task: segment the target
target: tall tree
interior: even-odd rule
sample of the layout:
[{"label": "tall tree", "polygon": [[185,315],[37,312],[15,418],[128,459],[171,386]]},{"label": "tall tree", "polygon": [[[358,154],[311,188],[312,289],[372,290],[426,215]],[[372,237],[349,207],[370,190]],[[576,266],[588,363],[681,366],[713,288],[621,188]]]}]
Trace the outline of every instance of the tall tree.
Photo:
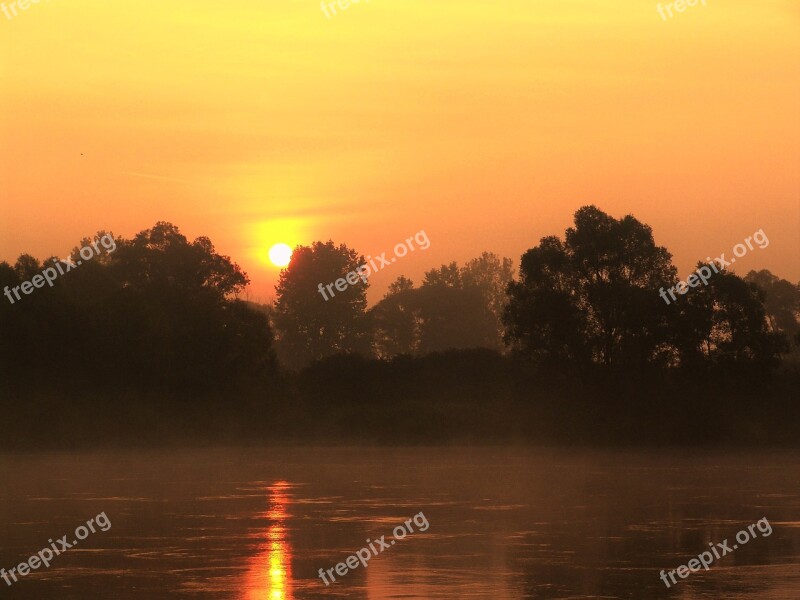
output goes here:
[{"label": "tall tree", "polygon": [[529,250],[522,256],[519,281],[512,281],[507,288],[509,300],[504,312],[503,320],[506,327],[505,340],[512,349],[540,364],[548,366],[582,365],[591,362],[592,355],[590,346],[586,340],[588,326],[580,290],[580,282],[563,241],[553,236],[542,238],[539,245]]},{"label": "tall tree", "polygon": [[574,226],[566,230],[564,242],[555,237],[544,237],[538,246],[525,253],[521,259],[520,280],[509,285],[509,304],[504,317],[507,330],[506,338],[513,348],[546,362],[595,363],[606,365],[642,365],[664,359],[668,332],[665,305],[658,297],[657,290],[675,280],[676,272],[666,249],[655,244],[651,228],[629,215],[617,220],[594,206],[584,206],[575,213]]},{"label": "tall tree", "polygon": [[[341,353],[371,354],[368,319],[366,313],[366,292],[368,283],[354,276],[365,263],[365,258],[343,244],[337,246],[330,240],[324,243],[318,241],[309,246],[298,246],[294,251],[288,267],[282,271],[276,288],[277,296],[273,318],[276,334],[276,344],[280,360],[290,368],[299,369],[318,359]],[[340,284],[341,290],[335,286],[326,288],[340,279],[348,284]]]},{"label": "tall tree", "polygon": [[800,284],[796,285],[784,279],[777,277],[767,269],[759,271],[751,271],[743,278],[749,283],[753,283],[764,292],[764,306],[771,330],[777,332],[781,332],[791,339],[795,339],[800,331]]}]

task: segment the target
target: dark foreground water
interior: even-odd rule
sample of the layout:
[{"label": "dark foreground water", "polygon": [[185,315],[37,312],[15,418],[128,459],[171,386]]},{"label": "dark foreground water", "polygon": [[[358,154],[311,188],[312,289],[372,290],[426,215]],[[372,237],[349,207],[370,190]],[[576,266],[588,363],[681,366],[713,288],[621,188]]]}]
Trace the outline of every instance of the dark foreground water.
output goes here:
[{"label": "dark foreground water", "polygon": [[[0,567],[9,570],[65,534],[72,543],[76,528],[103,511],[112,525],[56,557],[49,569],[42,567],[9,586],[0,578],[0,597],[31,599],[146,599],[171,598],[277,600],[316,598],[422,599],[601,598],[800,598],[800,454],[793,452],[764,453],[646,452],[569,452],[503,448],[285,449],[233,450],[0,457]],[[754,529],[754,538],[710,566],[667,589],[659,577],[660,569],[674,569],[726,538],[732,548],[736,533],[765,517],[773,534]],[[388,547],[370,560],[326,587],[317,572],[332,567],[383,534]],[[413,532],[391,546],[392,530],[419,513]]]}]

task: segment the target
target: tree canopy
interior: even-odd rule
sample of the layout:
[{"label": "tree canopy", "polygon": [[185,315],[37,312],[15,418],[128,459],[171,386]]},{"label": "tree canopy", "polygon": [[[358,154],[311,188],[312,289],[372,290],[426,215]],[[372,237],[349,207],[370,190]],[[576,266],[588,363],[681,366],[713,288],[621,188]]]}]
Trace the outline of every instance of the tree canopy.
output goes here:
[{"label": "tree canopy", "polygon": [[[268,316],[251,309],[235,297],[249,280],[230,258],[217,253],[209,238],[201,237],[190,243],[173,224],[161,222],[128,240],[116,237],[114,251],[100,253],[54,280],[52,287],[47,286],[13,304],[0,303],[3,335],[0,339],[3,367],[17,379],[23,379],[42,367],[57,368],[68,356],[83,366],[64,370],[64,378],[79,381],[112,382],[120,386],[190,390],[228,387],[247,378],[259,379],[270,378],[276,367]],[[0,264],[0,287],[16,286],[54,264],[52,257],[43,263],[28,255],[22,255],[13,267],[5,263]],[[69,254],[76,260],[80,248],[92,242],[86,238]],[[95,239],[108,235],[100,231]]]},{"label": "tree canopy", "polygon": [[[350,274],[359,274],[359,268],[366,262],[363,256],[343,244],[336,246],[331,240],[295,248],[288,267],[282,271],[276,288],[277,298],[273,315],[278,353],[283,363],[292,368],[299,368],[331,355],[345,353],[371,354],[366,295],[368,282],[351,276],[350,283],[345,278]],[[343,290],[325,287],[343,279],[347,284]]]},{"label": "tree canopy", "polygon": [[[519,281],[512,282],[508,288],[509,301],[505,310],[506,340],[516,351],[542,364],[581,368],[593,365],[614,367],[669,366],[697,366],[701,364],[743,364],[772,365],[787,347],[781,332],[769,331],[762,296],[757,287],[732,273],[724,271],[713,275],[707,285],[699,286],[672,305],[663,303],[657,291],[675,285],[677,276],[668,250],[655,244],[651,228],[629,215],[617,220],[593,206],[585,206],[575,213],[574,226],[567,229],[563,240],[553,236],[546,237],[522,256]],[[788,310],[783,308],[781,321],[789,326]],[[782,308],[792,302],[776,301]]]}]

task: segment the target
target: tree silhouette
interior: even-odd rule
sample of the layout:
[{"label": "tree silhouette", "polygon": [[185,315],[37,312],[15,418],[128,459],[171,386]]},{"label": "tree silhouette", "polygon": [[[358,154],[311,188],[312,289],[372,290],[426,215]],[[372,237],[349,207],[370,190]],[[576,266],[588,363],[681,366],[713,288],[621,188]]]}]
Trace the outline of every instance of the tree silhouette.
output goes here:
[{"label": "tree silhouette", "polygon": [[400,275],[390,286],[383,299],[379,302],[369,311],[373,332],[373,338],[377,355],[383,358],[404,354],[416,354],[419,344],[419,319],[416,307],[416,291],[412,280]]},{"label": "tree silhouette", "polygon": [[142,290],[167,286],[172,289],[194,293],[209,290],[219,298],[240,293],[249,282],[248,278],[229,257],[217,254],[210,240],[205,237],[199,237],[190,244],[175,225],[159,221],[153,228],[140,232],[128,243],[123,242],[112,256],[121,270],[120,276],[132,286]]},{"label": "tree silhouette", "polygon": [[[791,340],[799,339],[800,331],[800,284],[796,285],[774,275],[767,269],[759,271],[751,271],[743,278],[749,283],[753,283],[764,292],[764,308],[772,331],[784,333]],[[794,343],[795,354],[800,354],[800,344]]]},{"label": "tree silhouette", "polygon": [[474,288],[480,293],[487,308],[492,316],[494,333],[488,347],[498,350],[504,350],[503,339],[504,329],[502,318],[507,301],[506,290],[514,275],[513,261],[509,258],[501,258],[492,252],[483,252],[480,256],[467,262],[461,270],[461,279],[465,288]]},{"label": "tree silhouette", "polygon": [[666,306],[658,297],[657,290],[675,280],[676,272],[667,249],[655,245],[651,229],[630,215],[617,220],[593,206],[584,206],[575,213],[574,227],[567,229],[564,242],[555,237],[544,237],[538,246],[526,252],[521,260],[520,281],[509,284],[509,304],[504,317],[507,330],[506,340],[515,349],[546,363],[622,365],[640,365],[665,360],[664,345],[668,339]]},{"label": "tree silhouette", "polygon": [[502,325],[500,318],[505,300],[504,290],[513,274],[512,260],[502,259],[491,253],[485,252],[461,268],[454,262],[426,271],[422,287],[415,289],[411,280],[401,276],[391,285],[388,293],[371,311],[376,351],[384,358],[401,354],[424,354],[454,349],[487,348],[502,350]]},{"label": "tree silhouette", "polygon": [[[340,353],[352,353],[371,354],[368,319],[366,313],[366,291],[368,284],[356,276],[366,259],[342,243],[337,248],[332,241],[313,243],[311,247],[299,246],[294,250],[289,266],[282,271],[276,288],[277,296],[273,318],[276,334],[276,345],[281,362],[292,369],[300,369],[315,360]],[[344,281],[339,287],[325,288],[339,280]],[[345,278],[351,273],[349,283]],[[325,294],[320,293],[320,284]]]},{"label": "tree silhouette", "polygon": [[[694,365],[700,361],[720,365],[738,365],[750,363],[765,366],[774,366],[779,354],[788,351],[788,341],[783,333],[771,329],[763,304],[764,292],[755,285],[730,272],[722,271],[713,275],[705,286],[699,286],[683,297],[677,319],[673,340],[684,365]],[[704,263],[698,263],[699,269]]]},{"label": "tree silhouette", "polygon": [[419,330],[420,334],[418,353],[423,354],[453,349],[488,348],[492,344],[494,332],[492,315],[477,288],[453,287],[443,283],[426,283],[417,291],[416,305],[420,324]]},{"label": "tree silhouette", "polygon": [[432,269],[425,273],[422,286],[440,286],[459,290],[462,286],[461,272],[456,262],[451,263],[441,265],[441,267]]},{"label": "tree silhouette", "polygon": [[[707,282],[667,305],[658,291],[677,282],[667,251],[655,245],[649,227],[629,216],[617,220],[592,207],[583,207],[564,238],[546,237],[523,255],[518,280],[507,284],[508,305],[502,314],[510,347],[549,367],[579,366],[584,372],[531,369],[528,362],[497,352],[497,314],[504,301],[500,291],[512,275],[510,262],[487,252],[463,265],[451,263],[427,271],[421,287],[400,276],[378,304],[366,313],[366,284],[356,274],[364,259],[345,245],[317,242],[297,249],[279,281],[277,303],[270,307],[237,300],[248,278],[230,258],[218,254],[205,236],[189,241],[174,224],[160,222],[130,239],[114,238],[115,251],[103,251],[17,301],[0,301],[0,398],[7,413],[0,448],[40,448],[105,443],[262,440],[272,435],[309,438],[410,442],[458,440],[475,435],[487,440],[522,439],[559,443],[794,442],[798,372],[790,363],[776,373],[767,373],[786,349],[785,336],[797,328],[797,288],[765,271],[748,274],[747,281],[727,271],[713,273]],[[14,264],[0,263],[0,288],[20,286],[57,261],[22,254]],[[295,373],[280,371],[275,356],[270,319],[279,329],[283,360],[290,367],[310,366]],[[69,255],[77,262],[80,248],[93,242],[87,237]],[[763,410],[753,411],[752,398],[763,400]]]},{"label": "tree silhouette", "polygon": [[[266,315],[257,313],[232,297],[247,284],[247,276],[228,257],[217,254],[209,239],[201,237],[190,243],[174,225],[160,221],[151,229],[140,232],[132,240],[116,239],[113,253],[100,247],[91,259],[57,277],[52,287],[46,286],[13,305],[2,306],[0,313],[3,322],[2,355],[10,360],[3,365],[21,380],[40,370],[43,365],[55,367],[77,353],[88,363],[80,369],[65,369],[58,381],[96,387],[108,384],[139,389],[165,388],[187,392],[234,386],[247,378],[265,380],[272,376],[276,368],[272,344],[272,335]],[[22,255],[14,268],[0,264],[0,284],[14,286],[53,264],[53,257],[40,265],[32,256]],[[74,262],[80,261],[78,249],[92,242],[87,237],[70,254]]]}]

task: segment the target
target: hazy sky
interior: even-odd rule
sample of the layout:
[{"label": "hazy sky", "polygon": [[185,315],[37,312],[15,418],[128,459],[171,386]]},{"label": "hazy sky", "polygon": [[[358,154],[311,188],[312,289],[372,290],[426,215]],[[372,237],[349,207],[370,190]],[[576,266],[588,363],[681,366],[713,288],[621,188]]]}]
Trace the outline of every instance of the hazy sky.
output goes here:
[{"label": "hazy sky", "polygon": [[725,252],[760,228],[771,244],[738,260],[736,272],[765,268],[796,282],[800,277],[800,7],[796,0],[706,0],[664,21],[652,1],[612,0],[363,0],[330,18],[311,0],[169,0],[43,0],[9,19],[0,12],[0,259],[13,261],[23,250],[39,257],[61,255],[100,228],[128,237],[162,219],[177,224],[187,236],[209,235],[219,251],[233,257],[251,276],[250,299],[270,298],[278,270],[265,259],[272,243],[306,244],[328,237],[375,256],[424,228],[432,244],[426,252],[415,252],[373,277],[372,301],[401,272],[418,281],[424,270],[455,259],[461,262],[488,250],[517,259],[543,235],[562,234],[577,207],[592,203],[617,217],[630,213],[653,227],[657,242],[670,248],[683,278],[697,260]]}]

